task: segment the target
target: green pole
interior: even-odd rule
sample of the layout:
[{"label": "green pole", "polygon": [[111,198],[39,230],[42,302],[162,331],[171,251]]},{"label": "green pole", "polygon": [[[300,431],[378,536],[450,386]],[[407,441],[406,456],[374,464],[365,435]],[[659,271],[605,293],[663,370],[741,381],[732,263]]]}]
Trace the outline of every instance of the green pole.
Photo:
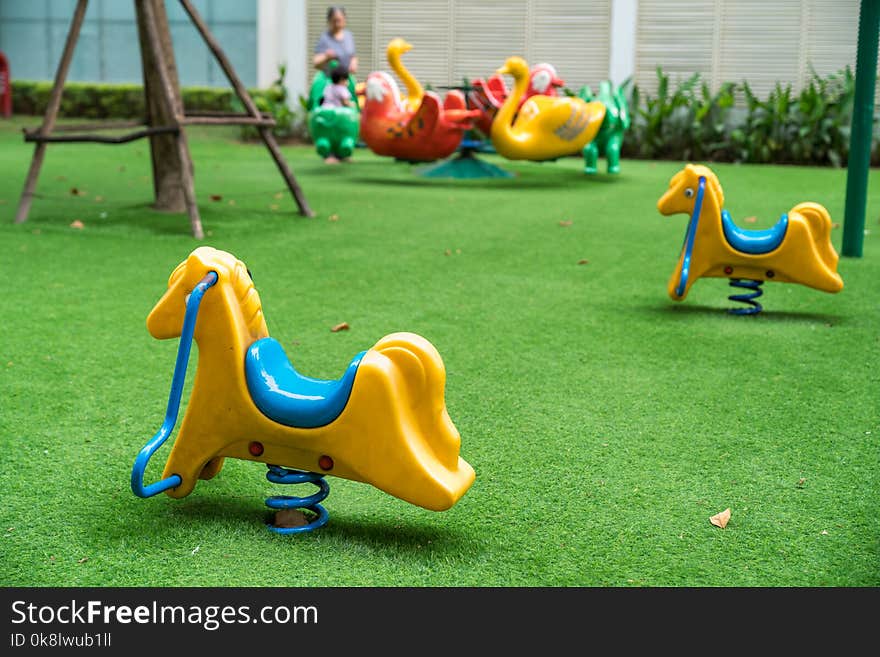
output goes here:
[{"label": "green pole", "polygon": [[867,197],[868,175],[870,167],[878,45],[878,26],[880,22],[880,0],[861,0],[857,51],[855,92],[848,163],[846,197],[842,251],[843,256],[862,257]]}]

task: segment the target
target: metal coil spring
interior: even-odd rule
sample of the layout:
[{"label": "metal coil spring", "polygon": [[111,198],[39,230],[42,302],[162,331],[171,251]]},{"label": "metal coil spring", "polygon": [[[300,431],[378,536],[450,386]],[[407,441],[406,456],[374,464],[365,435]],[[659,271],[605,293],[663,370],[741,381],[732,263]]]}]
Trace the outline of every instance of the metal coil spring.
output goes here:
[{"label": "metal coil spring", "polygon": [[742,308],[732,308],[728,310],[729,313],[737,315],[751,315],[759,313],[762,309],[762,305],[755,300],[763,294],[761,287],[763,281],[748,279],[731,278],[729,284],[733,287],[743,288],[750,291],[743,293],[729,295],[729,300],[748,304],[748,307]]},{"label": "metal coil spring", "polygon": [[316,493],[305,497],[279,495],[267,498],[265,504],[270,508],[278,510],[283,509],[305,509],[316,514],[316,518],[304,526],[288,527],[280,527],[270,524],[266,525],[271,531],[281,534],[292,534],[308,532],[320,528],[328,522],[329,516],[327,510],[320,504],[329,494],[329,485],[322,474],[291,469],[275,465],[268,465],[269,470],[265,476],[270,482],[280,484],[293,484],[310,483],[316,485],[319,489]]}]

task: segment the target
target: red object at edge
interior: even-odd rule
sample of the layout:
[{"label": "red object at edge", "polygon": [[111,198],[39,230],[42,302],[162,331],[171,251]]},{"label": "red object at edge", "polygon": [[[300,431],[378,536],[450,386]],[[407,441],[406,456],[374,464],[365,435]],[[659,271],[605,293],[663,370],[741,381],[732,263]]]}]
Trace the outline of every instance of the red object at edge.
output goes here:
[{"label": "red object at edge", "polygon": [[12,102],[11,79],[10,70],[8,60],[4,53],[0,51],[0,115],[6,118],[12,117]]}]

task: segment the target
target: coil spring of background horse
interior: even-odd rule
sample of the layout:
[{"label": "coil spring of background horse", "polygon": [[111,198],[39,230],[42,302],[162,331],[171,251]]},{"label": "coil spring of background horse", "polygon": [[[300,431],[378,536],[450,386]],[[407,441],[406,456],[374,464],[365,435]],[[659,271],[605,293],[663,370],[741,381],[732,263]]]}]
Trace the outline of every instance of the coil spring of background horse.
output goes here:
[{"label": "coil spring of background horse", "polygon": [[748,307],[742,308],[732,308],[728,310],[729,313],[739,315],[749,315],[756,314],[762,310],[762,305],[755,300],[763,294],[761,287],[763,281],[748,279],[731,278],[729,284],[733,287],[743,288],[750,291],[743,293],[729,295],[729,300],[748,304]]},{"label": "coil spring of background horse", "polygon": [[293,484],[310,483],[315,485],[320,489],[315,493],[306,497],[288,496],[280,495],[267,498],[265,502],[268,507],[276,510],[287,509],[306,509],[316,514],[316,518],[304,526],[286,527],[279,527],[271,524],[267,525],[270,530],[280,534],[291,534],[307,532],[324,526],[329,519],[328,512],[320,503],[329,495],[329,485],[322,474],[290,469],[275,465],[268,465],[269,470],[266,475],[269,481],[279,484]]}]

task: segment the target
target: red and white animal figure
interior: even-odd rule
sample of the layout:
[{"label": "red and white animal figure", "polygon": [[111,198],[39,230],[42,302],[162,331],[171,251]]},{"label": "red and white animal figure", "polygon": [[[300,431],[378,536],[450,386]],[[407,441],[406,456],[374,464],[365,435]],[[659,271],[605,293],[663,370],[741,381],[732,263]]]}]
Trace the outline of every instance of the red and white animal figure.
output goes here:
[{"label": "red and white animal figure", "polygon": [[[501,76],[496,73],[486,80],[476,79],[471,82],[472,89],[467,96],[471,106],[481,110],[476,122],[477,128],[488,137],[491,133],[491,125],[497,111],[504,103],[510,92]],[[521,100],[517,112],[529,98],[536,95],[557,96],[559,88],[565,85],[564,80],[560,79],[554,66],[548,63],[540,63],[531,68],[528,88]]]},{"label": "red and white animal figure", "polygon": [[479,111],[467,109],[464,95],[458,90],[451,90],[442,102],[437,94],[426,90],[417,109],[413,110],[402,100],[398,85],[390,75],[382,71],[370,73],[366,81],[361,119],[360,134],[365,144],[376,154],[409,161],[431,161],[444,158],[452,154],[461,142],[465,131],[471,129]]}]

